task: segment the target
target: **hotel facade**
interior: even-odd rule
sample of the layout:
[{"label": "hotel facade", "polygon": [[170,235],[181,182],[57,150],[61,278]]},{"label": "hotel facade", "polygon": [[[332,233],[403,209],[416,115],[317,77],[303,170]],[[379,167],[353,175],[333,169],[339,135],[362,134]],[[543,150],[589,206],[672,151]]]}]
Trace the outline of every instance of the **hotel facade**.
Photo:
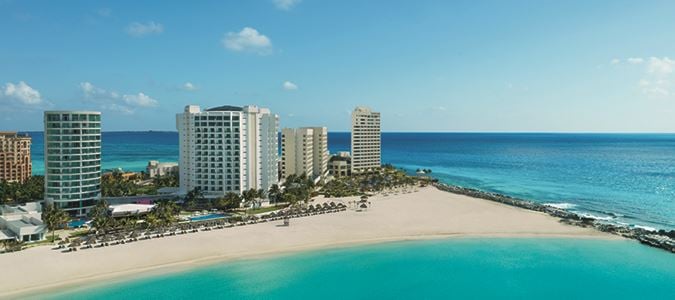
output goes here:
[{"label": "hotel facade", "polygon": [[186,193],[198,187],[207,197],[218,197],[230,192],[240,193],[249,189],[263,189],[267,191],[272,185],[278,183],[278,138],[279,120],[277,115],[271,113],[269,109],[252,106],[237,107],[233,106],[222,106],[204,110],[194,104],[185,107],[184,112],[176,115],[176,126],[179,133],[179,171],[180,193]]},{"label": "hotel facade", "polygon": [[15,132],[0,132],[0,181],[17,182],[24,182],[31,176],[32,170],[32,166],[30,149],[32,140],[28,135],[20,135]]},{"label": "hotel facade", "polygon": [[46,111],[44,115],[44,124],[45,202],[53,204],[74,216],[82,216],[87,214],[89,209],[94,206],[101,196],[101,113],[88,111]]},{"label": "hotel facade", "polygon": [[282,131],[282,161],[281,165],[282,171],[282,176],[284,179],[291,175],[300,175],[305,174],[313,179],[323,178],[327,175],[328,169],[328,160],[329,156],[327,142],[327,127],[304,127],[302,128],[284,128]]},{"label": "hotel facade", "polygon": [[364,107],[356,107],[352,113],[351,148],[351,170],[353,174],[367,172],[381,167],[381,137],[380,112],[373,112],[370,108]]}]

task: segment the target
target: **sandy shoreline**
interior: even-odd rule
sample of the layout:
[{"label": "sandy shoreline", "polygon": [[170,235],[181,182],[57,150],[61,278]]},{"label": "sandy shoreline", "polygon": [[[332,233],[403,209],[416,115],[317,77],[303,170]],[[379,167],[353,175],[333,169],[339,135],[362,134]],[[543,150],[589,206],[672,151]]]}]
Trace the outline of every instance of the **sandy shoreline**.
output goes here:
[{"label": "sandy shoreline", "polygon": [[[366,212],[350,211],[292,219],[290,227],[281,227],[279,221],[142,241],[129,244],[84,250],[73,253],[61,253],[48,247],[38,247],[19,252],[0,255],[0,269],[10,270],[11,276],[4,276],[0,283],[0,298],[12,298],[98,283],[127,280],[131,278],[176,272],[223,261],[270,256],[302,251],[395,241],[465,237],[507,238],[520,237],[589,238],[614,239],[618,237],[587,228],[572,226],[559,223],[558,219],[545,214],[469,197],[440,191],[432,187],[426,187],[418,192],[407,194],[371,197],[372,207]],[[338,201],[348,201],[354,199],[344,198]]]}]

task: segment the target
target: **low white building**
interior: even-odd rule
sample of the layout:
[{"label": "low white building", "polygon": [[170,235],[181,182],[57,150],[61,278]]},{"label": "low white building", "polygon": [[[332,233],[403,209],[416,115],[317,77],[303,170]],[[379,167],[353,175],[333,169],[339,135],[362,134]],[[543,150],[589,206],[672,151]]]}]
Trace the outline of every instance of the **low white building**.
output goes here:
[{"label": "low white building", "polygon": [[41,205],[37,202],[30,202],[20,206],[10,206],[6,205],[0,206],[0,240],[14,239],[18,241],[30,242],[43,240],[47,231],[47,226],[41,221]]},{"label": "low white building", "polygon": [[122,204],[118,205],[110,205],[108,209],[112,217],[122,217],[143,215],[148,213],[152,211],[155,206],[154,204]]},{"label": "low white building", "polygon": [[179,173],[179,168],[178,163],[174,162],[165,162],[161,163],[156,160],[150,160],[146,168],[146,171],[149,177],[152,178],[164,176],[174,173]]}]

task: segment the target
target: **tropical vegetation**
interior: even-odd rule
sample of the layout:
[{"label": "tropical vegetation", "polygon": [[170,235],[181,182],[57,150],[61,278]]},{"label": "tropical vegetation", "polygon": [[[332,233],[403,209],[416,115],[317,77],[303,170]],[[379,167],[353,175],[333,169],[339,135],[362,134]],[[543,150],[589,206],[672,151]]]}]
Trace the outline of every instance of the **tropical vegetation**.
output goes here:
[{"label": "tropical vegetation", "polygon": [[42,214],[42,220],[47,227],[47,228],[51,233],[52,237],[51,238],[52,242],[56,239],[55,235],[55,231],[61,228],[65,228],[67,223],[71,219],[68,213],[56,206],[52,204],[48,204],[43,207]]},{"label": "tropical vegetation", "polygon": [[0,204],[18,205],[35,200],[40,200],[44,198],[44,176],[33,176],[28,178],[25,182],[11,182],[0,180]]}]

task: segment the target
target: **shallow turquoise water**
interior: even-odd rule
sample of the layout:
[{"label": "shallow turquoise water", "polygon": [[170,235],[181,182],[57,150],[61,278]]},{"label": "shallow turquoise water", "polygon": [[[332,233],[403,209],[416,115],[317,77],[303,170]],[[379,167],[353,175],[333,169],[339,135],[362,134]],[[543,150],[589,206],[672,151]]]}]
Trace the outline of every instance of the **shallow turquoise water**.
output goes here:
[{"label": "shallow turquoise water", "polygon": [[574,239],[451,239],[443,240],[395,243],[302,253],[266,259],[240,261],[215,265],[186,272],[135,280],[107,286],[95,286],[56,295],[50,295],[50,299],[448,299],[452,298],[467,299],[672,299],[675,294],[675,256],[664,251],[643,246],[631,241],[578,240]]}]

